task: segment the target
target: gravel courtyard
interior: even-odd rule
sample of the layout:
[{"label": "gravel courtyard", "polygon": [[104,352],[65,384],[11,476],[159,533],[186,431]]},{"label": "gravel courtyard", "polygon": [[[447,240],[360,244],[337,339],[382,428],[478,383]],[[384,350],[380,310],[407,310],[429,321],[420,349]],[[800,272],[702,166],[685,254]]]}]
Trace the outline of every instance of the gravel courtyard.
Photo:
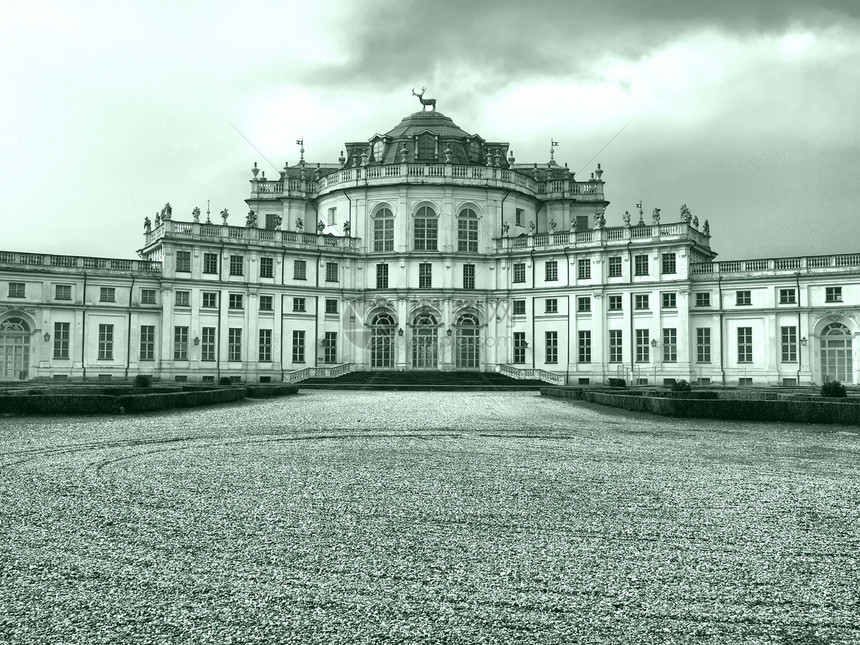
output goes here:
[{"label": "gravel courtyard", "polygon": [[860,429],[664,419],[541,397],[535,393],[315,392],[280,399],[132,417],[0,418],[0,643],[768,643],[791,644],[860,643]]}]

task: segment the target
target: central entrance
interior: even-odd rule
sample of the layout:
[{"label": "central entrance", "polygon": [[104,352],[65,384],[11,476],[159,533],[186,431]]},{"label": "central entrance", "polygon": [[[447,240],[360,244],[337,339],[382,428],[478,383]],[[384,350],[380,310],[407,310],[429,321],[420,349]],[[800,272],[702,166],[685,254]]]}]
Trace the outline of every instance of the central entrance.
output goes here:
[{"label": "central entrance", "polygon": [[820,338],[821,344],[821,359],[822,381],[838,381],[844,384],[853,384],[852,343],[852,338],[849,330],[843,325],[839,323],[831,323],[822,330]]},{"label": "central entrance", "polygon": [[438,323],[436,317],[429,313],[423,313],[416,316],[413,323],[412,336],[412,365],[414,369],[436,369],[438,362]]},{"label": "central entrance", "polygon": [[23,320],[19,318],[10,318],[0,323],[0,380],[10,380],[27,379],[29,375],[30,330],[29,325]]}]

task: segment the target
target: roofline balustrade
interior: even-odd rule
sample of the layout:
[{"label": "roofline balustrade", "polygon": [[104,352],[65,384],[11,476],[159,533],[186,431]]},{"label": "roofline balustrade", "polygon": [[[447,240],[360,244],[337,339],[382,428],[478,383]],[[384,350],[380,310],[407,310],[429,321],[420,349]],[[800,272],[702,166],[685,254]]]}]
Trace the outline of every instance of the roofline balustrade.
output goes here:
[{"label": "roofline balustrade", "polygon": [[853,254],[837,254],[829,255],[737,260],[690,263],[690,275],[692,280],[707,280],[719,276],[783,275],[850,272],[860,269],[860,253]]},{"label": "roofline balustrade", "polygon": [[324,235],[314,233],[250,227],[241,227],[218,224],[167,220],[144,235],[147,247],[160,239],[191,240],[201,242],[226,242],[307,249],[315,248],[356,251],[360,242],[359,238],[342,236]]},{"label": "roofline balustrade", "polygon": [[148,260],[134,259],[102,258],[85,256],[75,256],[6,251],[0,251],[0,267],[7,268],[11,266],[23,266],[31,269],[65,273],[77,273],[93,271],[109,274],[126,274],[130,273],[143,274],[161,274],[161,262]]},{"label": "roofline balustrade", "polygon": [[705,248],[710,248],[710,237],[686,222],[675,223],[597,228],[581,231],[545,232],[508,237],[496,238],[496,250],[516,250],[550,248],[579,247],[583,248],[633,244],[689,240]]}]

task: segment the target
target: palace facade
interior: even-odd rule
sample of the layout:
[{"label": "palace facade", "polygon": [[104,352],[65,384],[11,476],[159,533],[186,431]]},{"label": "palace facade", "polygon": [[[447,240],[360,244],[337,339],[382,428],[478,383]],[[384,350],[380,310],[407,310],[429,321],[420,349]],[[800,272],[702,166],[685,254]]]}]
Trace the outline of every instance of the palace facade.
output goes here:
[{"label": "palace facade", "polygon": [[250,180],[249,213],[236,223],[225,210],[214,221],[198,209],[176,220],[169,204],[146,227],[137,260],[0,251],[0,379],[122,379],[145,373],[169,381],[212,381],[224,376],[247,382],[291,380],[358,370],[482,370],[572,384],[602,384],[612,377],[643,385],[682,379],[711,384],[812,384],[834,379],[857,385],[860,323],[860,254],[717,261],[711,247],[708,221],[701,224],[684,205],[675,218],[639,209],[608,223],[603,169],[599,167],[584,181],[554,161],[518,164],[508,144],[468,133],[436,110],[413,113],[387,133],[347,144],[336,162],[287,165],[270,178],[254,164]]}]

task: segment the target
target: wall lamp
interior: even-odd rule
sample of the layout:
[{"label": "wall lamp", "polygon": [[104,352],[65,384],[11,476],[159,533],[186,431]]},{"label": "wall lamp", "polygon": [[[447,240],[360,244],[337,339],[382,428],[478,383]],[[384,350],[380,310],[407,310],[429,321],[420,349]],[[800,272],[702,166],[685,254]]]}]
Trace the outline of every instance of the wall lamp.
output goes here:
[{"label": "wall lamp", "polygon": [[51,336],[49,332],[45,332],[45,333],[43,336],[45,342],[49,342],[51,338]]},{"label": "wall lamp", "polygon": [[802,337],[800,340],[800,344],[805,347],[808,343],[808,339],[806,337]]},{"label": "wall lamp", "polygon": [[450,328],[449,327],[446,331],[447,336],[452,336],[453,332],[454,331]]},{"label": "wall lamp", "polygon": [[404,331],[402,328],[398,328],[397,332],[398,336],[402,337],[404,335]]},{"label": "wall lamp", "polygon": [[652,339],[651,342],[651,346],[652,348],[656,348],[658,343],[656,339]]},{"label": "wall lamp", "polygon": [[193,340],[194,345],[197,346],[200,344],[200,338],[197,336],[195,336],[195,337]]}]

